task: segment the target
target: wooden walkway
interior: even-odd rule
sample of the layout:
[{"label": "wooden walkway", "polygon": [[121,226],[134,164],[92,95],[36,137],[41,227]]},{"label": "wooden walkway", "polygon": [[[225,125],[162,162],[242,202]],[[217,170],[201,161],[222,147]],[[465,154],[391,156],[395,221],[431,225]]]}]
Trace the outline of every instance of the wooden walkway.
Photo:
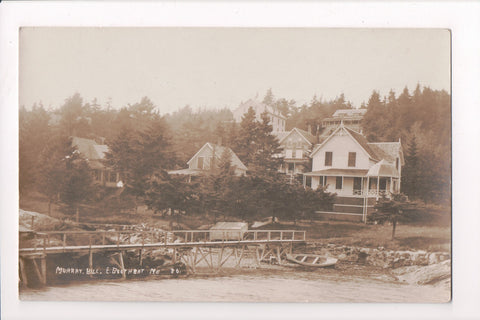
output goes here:
[{"label": "wooden walkway", "polygon": [[41,283],[46,284],[46,259],[51,255],[56,255],[64,253],[81,253],[89,254],[89,266],[93,269],[93,253],[109,252],[118,256],[118,266],[124,270],[123,253],[127,251],[138,250],[140,259],[138,263],[142,264],[142,255],[145,251],[163,248],[172,253],[174,263],[180,261],[184,262],[190,273],[195,273],[198,265],[202,262],[212,270],[216,272],[230,259],[236,259],[234,264],[237,268],[246,252],[252,252],[258,265],[262,260],[274,257],[277,262],[281,263],[282,257],[291,252],[294,243],[306,243],[306,232],[294,230],[255,230],[243,231],[221,230],[186,230],[164,231],[130,231],[65,231],[35,232],[30,242],[36,244],[32,247],[23,247],[20,240],[20,274],[26,283],[27,278],[24,267],[28,260],[33,265],[37,277]]},{"label": "wooden walkway", "polygon": [[[19,249],[20,256],[35,253],[51,254],[64,252],[97,251],[111,251],[141,249],[196,247],[217,247],[266,244],[293,243],[302,243],[306,241],[306,232],[293,230],[264,230],[242,231],[220,230],[179,230],[175,231],[162,231],[158,232],[146,231],[62,231],[36,232],[34,242],[37,246]],[[41,239],[42,245],[38,245],[38,239]],[[216,240],[211,240],[213,235]]]}]

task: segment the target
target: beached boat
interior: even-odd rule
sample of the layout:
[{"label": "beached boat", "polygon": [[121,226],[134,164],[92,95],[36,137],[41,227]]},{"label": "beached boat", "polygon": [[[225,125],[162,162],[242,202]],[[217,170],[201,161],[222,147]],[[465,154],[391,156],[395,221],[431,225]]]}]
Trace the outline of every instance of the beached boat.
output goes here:
[{"label": "beached boat", "polygon": [[304,266],[313,267],[330,267],[335,265],[337,261],[337,259],[331,257],[327,257],[319,255],[311,254],[287,254],[286,257],[287,260]]}]

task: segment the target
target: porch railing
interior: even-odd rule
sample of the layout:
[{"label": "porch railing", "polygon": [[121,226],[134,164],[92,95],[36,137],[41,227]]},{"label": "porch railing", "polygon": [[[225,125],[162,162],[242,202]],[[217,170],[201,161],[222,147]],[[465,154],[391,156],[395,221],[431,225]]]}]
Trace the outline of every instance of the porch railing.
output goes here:
[{"label": "porch railing", "polygon": [[352,193],[343,191],[338,192],[337,190],[337,194],[340,196],[352,196],[350,195],[357,196],[369,196],[374,197],[378,196],[380,197],[385,194],[387,197],[391,195],[392,194],[388,191],[384,190],[379,190],[377,193],[377,190],[365,190],[353,189]]}]

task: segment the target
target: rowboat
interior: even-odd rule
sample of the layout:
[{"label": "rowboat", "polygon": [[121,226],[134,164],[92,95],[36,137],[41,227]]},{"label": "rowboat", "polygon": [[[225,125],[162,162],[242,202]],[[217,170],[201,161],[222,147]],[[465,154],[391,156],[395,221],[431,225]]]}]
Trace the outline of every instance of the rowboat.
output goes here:
[{"label": "rowboat", "polygon": [[310,267],[328,267],[336,265],[337,259],[331,257],[327,257],[319,255],[311,254],[287,254],[286,259],[297,264]]}]

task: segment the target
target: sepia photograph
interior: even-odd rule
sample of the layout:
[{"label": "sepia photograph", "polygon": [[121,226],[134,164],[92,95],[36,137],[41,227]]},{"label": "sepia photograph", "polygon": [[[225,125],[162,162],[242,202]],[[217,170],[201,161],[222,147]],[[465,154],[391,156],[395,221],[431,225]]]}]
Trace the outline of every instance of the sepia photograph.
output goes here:
[{"label": "sepia photograph", "polygon": [[18,166],[19,206],[18,291],[22,301],[276,302],[330,302],[446,303],[452,300],[452,159],[451,32],[447,29],[314,28],[166,27],[32,27],[19,28]]}]

